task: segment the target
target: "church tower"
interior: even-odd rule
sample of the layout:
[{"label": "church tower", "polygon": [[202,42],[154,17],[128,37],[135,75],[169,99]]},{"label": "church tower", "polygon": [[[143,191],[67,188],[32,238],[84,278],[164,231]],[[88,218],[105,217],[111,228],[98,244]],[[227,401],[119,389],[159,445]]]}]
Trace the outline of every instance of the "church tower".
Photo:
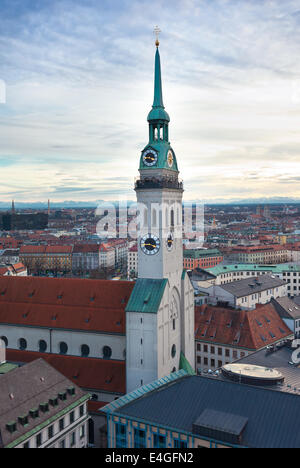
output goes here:
[{"label": "church tower", "polygon": [[169,141],[169,128],[170,118],[164,107],[162,89],[161,67],[158,37],[156,43],[154,87],[154,99],[152,108],[148,116],[149,132],[149,142],[141,153],[139,169],[140,176],[136,182],[135,189],[137,197],[139,217],[138,234],[138,279],[126,309],[126,357],[127,393],[179,369],[181,362],[187,360],[194,369],[194,291],[188,276],[183,271],[182,214],[183,185],[180,180],[176,156]]}]

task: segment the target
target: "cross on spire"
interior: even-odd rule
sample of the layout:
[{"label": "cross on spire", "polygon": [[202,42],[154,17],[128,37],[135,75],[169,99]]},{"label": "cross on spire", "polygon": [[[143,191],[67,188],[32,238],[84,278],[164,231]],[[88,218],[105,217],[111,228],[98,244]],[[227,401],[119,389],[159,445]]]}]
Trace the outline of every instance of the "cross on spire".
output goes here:
[{"label": "cross on spire", "polygon": [[157,25],[154,30],[154,32],[156,36],[156,47],[159,47],[160,44],[159,39],[159,35],[161,32],[160,28]]}]

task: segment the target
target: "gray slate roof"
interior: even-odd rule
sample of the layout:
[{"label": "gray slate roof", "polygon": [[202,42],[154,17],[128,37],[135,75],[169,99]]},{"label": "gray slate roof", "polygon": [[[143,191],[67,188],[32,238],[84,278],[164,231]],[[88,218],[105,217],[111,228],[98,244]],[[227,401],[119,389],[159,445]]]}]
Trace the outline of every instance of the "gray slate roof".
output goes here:
[{"label": "gray slate roof", "polygon": [[291,366],[293,349],[287,345],[278,349],[274,352],[270,353],[265,349],[253,353],[239,360],[237,363],[255,365],[277,370],[284,376],[284,386],[275,386],[272,391],[278,391],[291,393],[295,394],[295,388],[299,396],[300,394],[300,366]]},{"label": "gray slate roof", "polygon": [[288,297],[281,297],[283,298],[272,299],[272,302],[280,316],[283,318],[291,319],[295,320],[300,319],[300,305],[296,304],[293,300]]},{"label": "gray slate roof", "polygon": [[[123,407],[118,414],[138,419],[153,424],[191,433],[193,425],[206,409],[213,411],[228,413],[228,418],[232,415],[232,425],[234,426],[237,420],[248,419],[243,436],[242,445],[255,448],[300,448],[300,399],[298,395],[280,392],[219,380],[196,376],[183,378],[143,397]],[[231,425],[230,419],[226,424]]]},{"label": "gray slate roof", "polygon": [[[87,395],[78,387],[43,360],[38,358],[38,360],[12,371],[0,377],[0,438],[4,447],[30,431]],[[49,411],[43,413],[40,409],[38,419],[33,419],[30,415],[28,419],[29,424],[25,427],[18,422],[18,418],[28,414],[31,409],[39,409],[40,404],[49,402],[50,398],[57,397],[60,392],[66,392],[69,387],[75,387],[75,395],[68,395],[65,401],[59,400],[59,405],[54,407],[49,404]],[[6,425],[13,421],[17,422],[17,431],[12,434],[7,430]]]},{"label": "gray slate roof", "polygon": [[277,278],[267,275],[262,275],[256,278],[250,278],[237,281],[220,286],[221,288],[230,293],[236,297],[242,297],[262,292],[269,289],[276,288],[281,286],[286,285],[286,282]]}]

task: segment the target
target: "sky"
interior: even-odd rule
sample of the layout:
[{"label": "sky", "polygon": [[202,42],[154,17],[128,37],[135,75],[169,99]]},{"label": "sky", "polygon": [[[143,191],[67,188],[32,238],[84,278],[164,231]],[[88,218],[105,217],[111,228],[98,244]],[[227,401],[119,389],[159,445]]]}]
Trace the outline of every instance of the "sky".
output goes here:
[{"label": "sky", "polygon": [[162,66],[164,103],[171,118],[170,138],[185,185],[185,199],[214,201],[280,197],[300,198],[300,0],[144,0],[0,0],[0,201],[65,201],[115,200],[119,197],[135,199],[134,179],[138,174],[139,157],[148,139],[147,115],[153,102],[154,38],[153,29],[157,25],[162,29],[160,50]]}]

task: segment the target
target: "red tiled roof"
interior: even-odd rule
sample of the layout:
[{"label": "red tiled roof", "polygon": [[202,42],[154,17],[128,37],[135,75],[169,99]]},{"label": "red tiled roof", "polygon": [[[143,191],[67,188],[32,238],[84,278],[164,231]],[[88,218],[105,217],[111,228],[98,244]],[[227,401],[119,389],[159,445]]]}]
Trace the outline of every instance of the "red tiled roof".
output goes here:
[{"label": "red tiled roof", "polygon": [[195,328],[196,340],[254,350],[258,350],[287,337],[292,334],[291,330],[287,327],[278,314],[272,304],[267,304],[250,311],[239,310],[205,305],[195,308]]},{"label": "red tiled roof", "polygon": [[8,273],[9,269],[6,267],[2,267],[4,268],[0,268],[0,276],[5,275]]},{"label": "red tiled roof", "polygon": [[54,246],[47,246],[46,249],[46,254],[66,253],[72,253],[73,247],[74,246],[66,245],[68,246],[62,245],[56,245]]},{"label": "red tiled roof", "polygon": [[102,408],[108,404],[108,402],[93,401],[89,401],[88,404],[88,411],[89,413],[93,412],[96,413]]},{"label": "red tiled roof", "polygon": [[40,358],[42,358],[58,371],[81,388],[93,390],[100,390],[105,392],[123,394],[126,392],[126,368],[125,361],[118,361],[77,357],[56,355],[54,354],[44,354],[35,352],[7,349],[7,353],[6,358],[8,362],[19,363],[28,363]]},{"label": "red tiled roof", "polygon": [[125,309],[134,286],[134,282],[122,281],[72,279],[28,277],[12,277],[0,276],[0,324],[13,324],[52,328],[58,328],[107,332],[125,334]]},{"label": "red tiled roof", "polygon": [[14,270],[17,272],[24,271],[26,270],[26,268],[23,263],[17,263],[12,265]]},{"label": "red tiled roof", "polygon": [[20,255],[25,254],[47,254],[72,253],[73,246],[60,245],[48,246],[42,245],[38,245],[30,246],[32,245],[28,245],[26,246],[22,246],[20,250]]},{"label": "red tiled roof", "polygon": [[85,253],[89,252],[98,253],[100,249],[100,245],[94,244],[89,244],[91,245],[85,244],[77,244],[74,246],[73,253]]},{"label": "red tiled roof", "polygon": [[41,253],[39,254],[44,254],[46,249],[46,246],[37,246],[25,245],[20,248],[20,255],[30,253],[36,254]]}]

